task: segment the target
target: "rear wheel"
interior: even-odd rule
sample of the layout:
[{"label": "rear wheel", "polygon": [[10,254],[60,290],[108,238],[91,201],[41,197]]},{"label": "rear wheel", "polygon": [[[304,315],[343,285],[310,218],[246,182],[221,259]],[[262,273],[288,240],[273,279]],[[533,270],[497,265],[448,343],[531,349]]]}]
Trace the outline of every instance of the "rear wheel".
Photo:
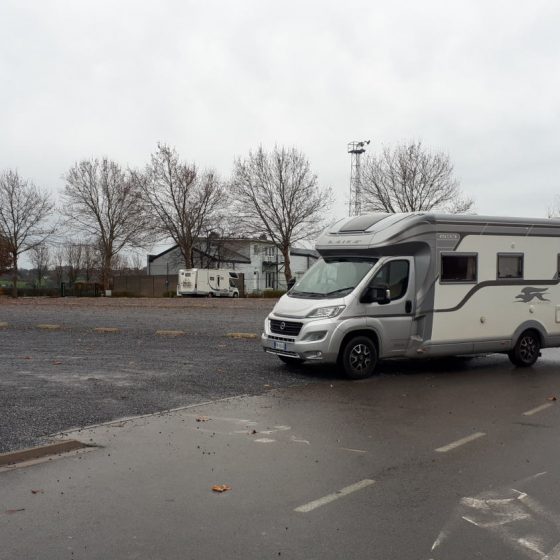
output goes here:
[{"label": "rear wheel", "polygon": [[541,346],[539,336],[535,331],[530,330],[522,333],[512,350],[507,354],[510,360],[516,367],[528,367],[533,365],[537,360],[540,355],[540,350]]},{"label": "rear wheel", "polygon": [[378,359],[377,349],[373,341],[369,338],[365,336],[356,336],[348,341],[343,350],[341,358],[341,365],[343,366],[346,376],[351,379],[363,379],[369,377],[374,374]]},{"label": "rear wheel", "polygon": [[300,365],[304,363],[304,360],[299,358],[294,358],[286,356],[278,355],[278,358],[285,364],[291,367],[299,366]]}]

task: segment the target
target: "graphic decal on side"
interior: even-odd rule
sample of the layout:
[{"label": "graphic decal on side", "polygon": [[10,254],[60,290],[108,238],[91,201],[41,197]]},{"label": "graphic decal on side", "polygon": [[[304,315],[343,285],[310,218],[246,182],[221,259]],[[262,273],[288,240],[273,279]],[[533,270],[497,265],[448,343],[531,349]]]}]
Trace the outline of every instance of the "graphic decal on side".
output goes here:
[{"label": "graphic decal on side", "polygon": [[518,300],[518,303],[527,303],[531,302],[535,298],[540,301],[549,302],[550,300],[544,298],[548,289],[548,288],[525,287],[521,291],[521,293],[514,297]]}]

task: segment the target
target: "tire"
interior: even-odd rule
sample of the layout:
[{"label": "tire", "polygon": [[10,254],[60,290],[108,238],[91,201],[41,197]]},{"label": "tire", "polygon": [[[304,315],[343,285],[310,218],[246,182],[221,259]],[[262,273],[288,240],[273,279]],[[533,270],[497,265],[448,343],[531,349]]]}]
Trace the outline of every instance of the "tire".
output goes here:
[{"label": "tire", "polygon": [[294,358],[286,356],[278,355],[278,358],[285,364],[290,367],[295,367],[299,366],[304,363],[304,360],[299,358]]},{"label": "tire", "polygon": [[378,359],[377,349],[373,341],[369,338],[365,336],[356,336],[348,341],[343,350],[341,357],[341,364],[348,379],[364,379],[372,376],[377,365]]},{"label": "tire", "polygon": [[233,298],[239,298],[239,294],[238,293],[234,293],[233,296]]},{"label": "tire", "polygon": [[508,354],[510,360],[516,367],[530,367],[535,363],[540,355],[541,344],[538,334],[532,330],[528,330],[521,334],[514,347]]},{"label": "tire", "polygon": [[207,297],[209,298],[213,298],[214,296],[215,295],[211,292],[209,292]]}]

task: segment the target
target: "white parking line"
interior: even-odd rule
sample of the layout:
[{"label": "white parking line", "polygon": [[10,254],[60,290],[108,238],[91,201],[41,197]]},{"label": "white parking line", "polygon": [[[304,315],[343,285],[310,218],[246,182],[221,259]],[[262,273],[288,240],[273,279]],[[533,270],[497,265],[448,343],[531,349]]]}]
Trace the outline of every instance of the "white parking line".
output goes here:
[{"label": "white parking line", "polygon": [[447,452],[456,448],[486,435],[486,434],[482,432],[478,432],[468,436],[464,437],[447,445],[435,449],[436,452]]},{"label": "white parking line", "polygon": [[528,416],[534,415],[535,414],[552,406],[554,405],[551,403],[546,403],[544,404],[539,406],[533,409],[527,411],[523,413],[523,415]]},{"label": "white parking line", "polygon": [[375,483],[375,480],[365,479],[342,489],[335,493],[327,495],[321,498],[298,507],[294,511],[302,513],[307,513],[317,508],[332,502],[342,497],[367,487]]}]

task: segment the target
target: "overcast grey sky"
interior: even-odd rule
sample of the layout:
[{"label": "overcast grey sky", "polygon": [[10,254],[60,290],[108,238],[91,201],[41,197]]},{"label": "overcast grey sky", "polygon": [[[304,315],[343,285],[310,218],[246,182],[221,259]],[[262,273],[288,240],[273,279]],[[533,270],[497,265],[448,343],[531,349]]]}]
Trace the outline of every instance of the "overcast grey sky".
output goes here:
[{"label": "overcast grey sky", "polygon": [[427,146],[449,153],[464,191],[475,198],[478,214],[545,216],[560,186],[560,1],[425,1],[420,2],[340,1],[169,1],[3,0],[0,6],[0,76],[0,169],[15,168],[24,176],[55,192],[63,187],[61,176],[76,159],[106,155],[128,166],[143,166],[159,140],[174,145],[185,159],[216,170],[227,179],[235,158],[258,146],[295,145],[306,153],[322,185],[333,186],[338,202],[336,216],[345,216],[349,184],[348,140],[372,139],[371,149],[404,140],[422,139]]}]

